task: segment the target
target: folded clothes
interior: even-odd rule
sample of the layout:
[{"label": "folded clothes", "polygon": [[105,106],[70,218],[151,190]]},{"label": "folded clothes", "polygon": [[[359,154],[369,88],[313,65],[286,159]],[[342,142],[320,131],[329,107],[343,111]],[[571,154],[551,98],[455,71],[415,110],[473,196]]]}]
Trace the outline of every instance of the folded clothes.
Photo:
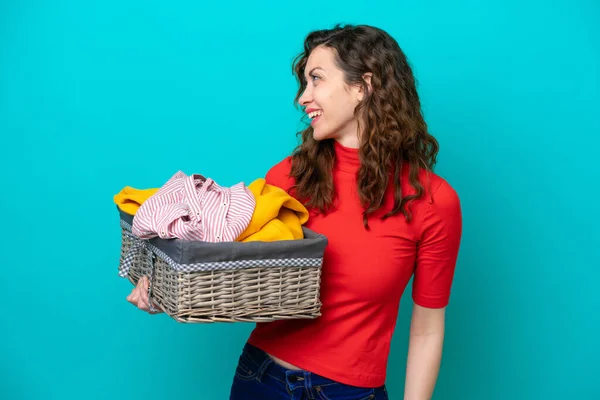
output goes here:
[{"label": "folded clothes", "polygon": [[179,170],[152,196],[141,205],[133,220],[132,233],[142,239],[152,238],[157,236],[164,239],[176,238],[211,242],[234,241],[248,226],[252,217],[256,203],[253,195],[247,187],[241,182],[230,187],[222,187],[211,179],[198,174],[188,176]]},{"label": "folded clothes", "polygon": [[308,221],[309,214],[304,205],[281,188],[266,183],[265,179],[259,178],[246,187],[242,182],[229,188],[220,186],[211,179],[198,174],[188,176],[179,171],[160,188],[138,189],[126,186],[113,198],[115,202],[123,212],[133,215],[132,234],[145,239],[156,237],[217,242],[226,241],[237,241],[241,242],[262,241],[293,240],[303,238],[302,225]]}]

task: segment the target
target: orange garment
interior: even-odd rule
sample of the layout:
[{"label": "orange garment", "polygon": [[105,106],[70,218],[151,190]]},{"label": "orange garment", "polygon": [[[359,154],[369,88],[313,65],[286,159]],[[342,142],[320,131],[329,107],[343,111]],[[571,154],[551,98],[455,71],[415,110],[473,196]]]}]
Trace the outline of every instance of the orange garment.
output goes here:
[{"label": "orange garment", "polygon": [[265,179],[259,178],[247,186],[253,194],[256,200],[256,206],[251,220],[247,228],[236,240],[241,242],[286,240],[303,239],[302,225],[308,220],[308,211],[303,204],[291,196],[285,191],[279,187],[267,184]]},{"label": "orange garment", "polygon": [[141,204],[157,192],[159,188],[141,189],[137,189],[129,186],[125,186],[121,191],[114,196],[114,201],[121,210],[126,213],[131,215],[135,215]]}]

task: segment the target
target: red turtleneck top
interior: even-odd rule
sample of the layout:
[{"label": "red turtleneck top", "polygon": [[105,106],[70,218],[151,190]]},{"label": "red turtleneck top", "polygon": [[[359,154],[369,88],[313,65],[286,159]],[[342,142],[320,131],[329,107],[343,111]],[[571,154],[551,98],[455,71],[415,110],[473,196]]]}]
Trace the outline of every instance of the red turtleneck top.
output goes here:
[{"label": "red turtleneck top", "polygon": [[[312,320],[283,320],[257,324],[248,341],[253,345],[276,357],[303,369],[342,383],[362,387],[376,387],[384,385],[390,345],[397,318],[400,300],[407,285],[413,275],[412,298],[417,305],[430,308],[441,308],[448,304],[459,247],[462,227],[460,202],[457,194],[445,180],[433,173],[422,170],[418,176],[425,187],[425,195],[411,204],[413,219],[409,224],[401,213],[385,220],[377,218],[392,208],[394,199],[393,180],[389,185],[383,207],[369,218],[370,231],[363,228],[362,211],[357,191],[356,174],[360,165],[358,150],[344,147],[334,140],[335,156],[333,175],[337,197],[334,210],[324,216],[311,211],[307,227],[326,236],[328,240],[323,262],[321,288],[322,316]],[[292,158],[288,157],[271,168],[266,175],[266,182],[287,190],[294,182],[289,176]],[[402,194],[415,193],[408,180],[408,164],[402,172]]]}]

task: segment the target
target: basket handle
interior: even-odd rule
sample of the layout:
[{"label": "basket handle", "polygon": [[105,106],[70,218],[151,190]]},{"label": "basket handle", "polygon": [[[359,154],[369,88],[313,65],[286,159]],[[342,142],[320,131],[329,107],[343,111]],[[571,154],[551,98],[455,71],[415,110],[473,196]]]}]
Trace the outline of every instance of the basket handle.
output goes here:
[{"label": "basket handle", "polygon": [[153,251],[148,251],[148,260],[151,267],[151,273],[149,278],[148,297],[148,304],[150,312],[158,312],[161,311],[152,306],[153,285],[154,281],[156,272],[156,267],[155,262],[156,256]]},{"label": "basket handle", "polygon": [[136,255],[139,251],[141,247],[145,246],[145,242],[141,240],[132,234],[124,230],[124,234],[129,237],[132,241],[132,245],[128,250],[119,266],[119,271],[118,275],[123,278],[127,277],[129,273],[129,270],[133,267],[133,263]]},{"label": "basket handle", "polygon": [[156,256],[150,247],[147,240],[142,240],[125,230],[124,234],[128,236],[133,242],[127,253],[119,266],[119,276],[125,278],[128,276],[130,270],[133,266],[134,260],[136,256],[143,247],[148,255],[148,262],[151,267],[151,273],[149,278],[148,299],[149,310],[152,312],[157,312],[161,311],[152,306],[153,285],[156,272],[155,260]]}]

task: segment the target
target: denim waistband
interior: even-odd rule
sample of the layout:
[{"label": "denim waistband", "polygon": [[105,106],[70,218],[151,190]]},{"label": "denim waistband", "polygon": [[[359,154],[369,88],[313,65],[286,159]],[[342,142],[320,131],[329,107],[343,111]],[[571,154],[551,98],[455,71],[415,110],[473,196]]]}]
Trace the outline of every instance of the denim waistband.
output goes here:
[{"label": "denim waistband", "polygon": [[268,374],[275,378],[287,383],[291,385],[295,384],[308,387],[325,386],[333,384],[338,382],[311,372],[303,370],[294,370],[288,369],[277,363],[265,352],[249,343],[246,343],[243,350],[248,357],[255,365],[260,375]]}]

